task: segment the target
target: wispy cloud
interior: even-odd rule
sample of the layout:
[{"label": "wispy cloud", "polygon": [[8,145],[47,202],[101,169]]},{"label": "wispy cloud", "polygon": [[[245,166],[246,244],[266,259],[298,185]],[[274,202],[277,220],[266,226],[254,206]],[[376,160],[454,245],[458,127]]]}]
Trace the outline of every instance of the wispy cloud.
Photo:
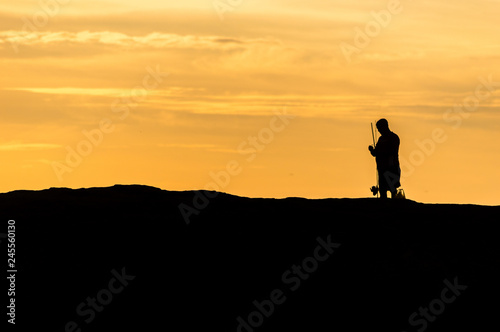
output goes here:
[{"label": "wispy cloud", "polygon": [[239,48],[245,45],[263,44],[274,45],[278,43],[277,41],[265,38],[245,39],[230,38],[223,36],[204,36],[172,34],[155,32],[142,36],[134,36],[119,32],[107,31],[99,31],[95,32],[87,31],[73,32],[61,31],[57,32],[43,31],[36,31],[32,32],[24,31],[15,31],[12,30],[0,32],[0,45],[7,46],[10,44],[35,46],[33,45],[45,45],[64,44],[68,45],[81,44],[87,44],[116,46],[128,48],[184,48],[215,49],[230,49]]},{"label": "wispy cloud", "polygon": [[237,149],[235,148],[231,148],[223,147],[219,145],[211,144],[187,144],[171,143],[169,144],[158,144],[158,147],[167,148],[190,149],[199,149],[211,152],[225,153],[229,153],[233,154],[235,153],[239,153]]},{"label": "wispy cloud", "polygon": [[0,144],[0,151],[22,151],[43,150],[61,148],[62,146],[57,144],[37,143],[29,143],[13,142],[9,142],[11,143],[6,143]]},{"label": "wispy cloud", "polygon": [[[104,96],[116,97],[119,96],[126,96],[131,95],[131,89],[102,88],[87,88],[69,87],[47,88],[25,87],[27,88],[16,88],[2,89],[6,91],[25,91],[43,94],[70,95]],[[148,95],[178,96],[179,96],[196,91],[203,91],[202,88],[171,87],[170,87],[166,89],[152,91],[148,91]]]},{"label": "wispy cloud", "polygon": [[174,143],[170,143],[164,144],[166,143],[161,143],[157,145],[159,146],[157,147],[175,148],[179,148],[186,149],[184,148],[197,149],[207,149],[217,147],[217,145],[209,144],[192,144]]}]

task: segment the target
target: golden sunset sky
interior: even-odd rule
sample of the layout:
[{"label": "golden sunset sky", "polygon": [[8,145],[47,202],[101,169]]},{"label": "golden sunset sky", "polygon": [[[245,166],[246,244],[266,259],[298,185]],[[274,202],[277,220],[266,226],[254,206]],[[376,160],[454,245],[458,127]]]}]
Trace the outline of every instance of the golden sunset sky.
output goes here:
[{"label": "golden sunset sky", "polygon": [[370,123],[384,117],[401,139],[400,156],[403,174],[402,184],[408,198],[421,202],[500,205],[500,112],[500,45],[499,34],[500,0],[449,1],[283,0],[186,0],[182,1],[126,0],[47,0],[33,1],[19,0],[0,4],[1,109],[0,114],[0,193],[20,189],[38,190],[53,187],[81,188],[122,184],[145,184],[168,190],[216,189],[232,194],[251,197],[371,197],[370,187],[375,184],[375,162],[366,148],[372,143]]}]

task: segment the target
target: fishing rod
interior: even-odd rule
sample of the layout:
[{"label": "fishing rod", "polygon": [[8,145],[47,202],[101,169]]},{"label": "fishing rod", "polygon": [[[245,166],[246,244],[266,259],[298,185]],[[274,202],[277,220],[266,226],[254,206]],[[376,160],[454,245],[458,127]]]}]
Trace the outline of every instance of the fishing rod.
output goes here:
[{"label": "fishing rod", "polygon": [[373,123],[371,123],[371,129],[372,133],[373,143],[374,149],[376,145],[375,140],[375,136],[373,127]]},{"label": "fishing rod", "polygon": [[[375,193],[378,199],[378,194],[379,190],[378,185],[378,170],[376,167],[376,186],[374,186],[370,189],[375,196]],[[375,148],[376,146],[375,137],[375,133],[373,127],[373,123],[371,123],[371,127],[373,143],[373,147]]]}]

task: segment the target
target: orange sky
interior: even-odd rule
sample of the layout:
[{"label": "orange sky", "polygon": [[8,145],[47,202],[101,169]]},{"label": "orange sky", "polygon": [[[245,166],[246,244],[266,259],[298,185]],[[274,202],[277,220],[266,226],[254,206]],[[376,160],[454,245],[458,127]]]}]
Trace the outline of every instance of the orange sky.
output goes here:
[{"label": "orange sky", "polygon": [[215,188],[233,194],[252,197],[368,197],[375,180],[375,164],[366,147],[372,142],[370,123],[384,116],[401,139],[400,155],[403,171],[402,183],[408,198],[420,201],[500,205],[499,150],[500,49],[497,20],[500,15],[499,1],[342,1],[338,0],[286,1],[282,0],[198,1],[109,0],[105,1],[62,0],[20,1],[0,5],[1,109],[0,135],[1,193],[18,189],[73,188],[143,183],[169,190]]}]

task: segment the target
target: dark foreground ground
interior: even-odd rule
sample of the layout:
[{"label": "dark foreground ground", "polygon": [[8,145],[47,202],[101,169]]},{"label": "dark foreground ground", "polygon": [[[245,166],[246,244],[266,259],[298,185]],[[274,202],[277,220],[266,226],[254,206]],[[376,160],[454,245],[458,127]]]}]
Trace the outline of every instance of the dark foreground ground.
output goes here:
[{"label": "dark foreground ground", "polygon": [[[499,238],[500,208],[468,205],[432,205],[406,201],[381,201],[374,199],[250,199],[221,194],[206,201],[197,200],[199,215],[191,215],[189,225],[180,213],[179,204],[193,205],[194,192],[171,192],[144,186],[116,186],[107,188],[18,191],[0,195],[0,233],[7,233],[7,220],[14,219],[16,228],[16,330],[62,331],[274,331],[457,331],[491,331],[499,329],[500,295],[500,245]],[[6,314],[8,283],[4,282],[2,291],[2,324],[9,318]],[[0,235],[3,273],[7,270],[7,240]]]}]

